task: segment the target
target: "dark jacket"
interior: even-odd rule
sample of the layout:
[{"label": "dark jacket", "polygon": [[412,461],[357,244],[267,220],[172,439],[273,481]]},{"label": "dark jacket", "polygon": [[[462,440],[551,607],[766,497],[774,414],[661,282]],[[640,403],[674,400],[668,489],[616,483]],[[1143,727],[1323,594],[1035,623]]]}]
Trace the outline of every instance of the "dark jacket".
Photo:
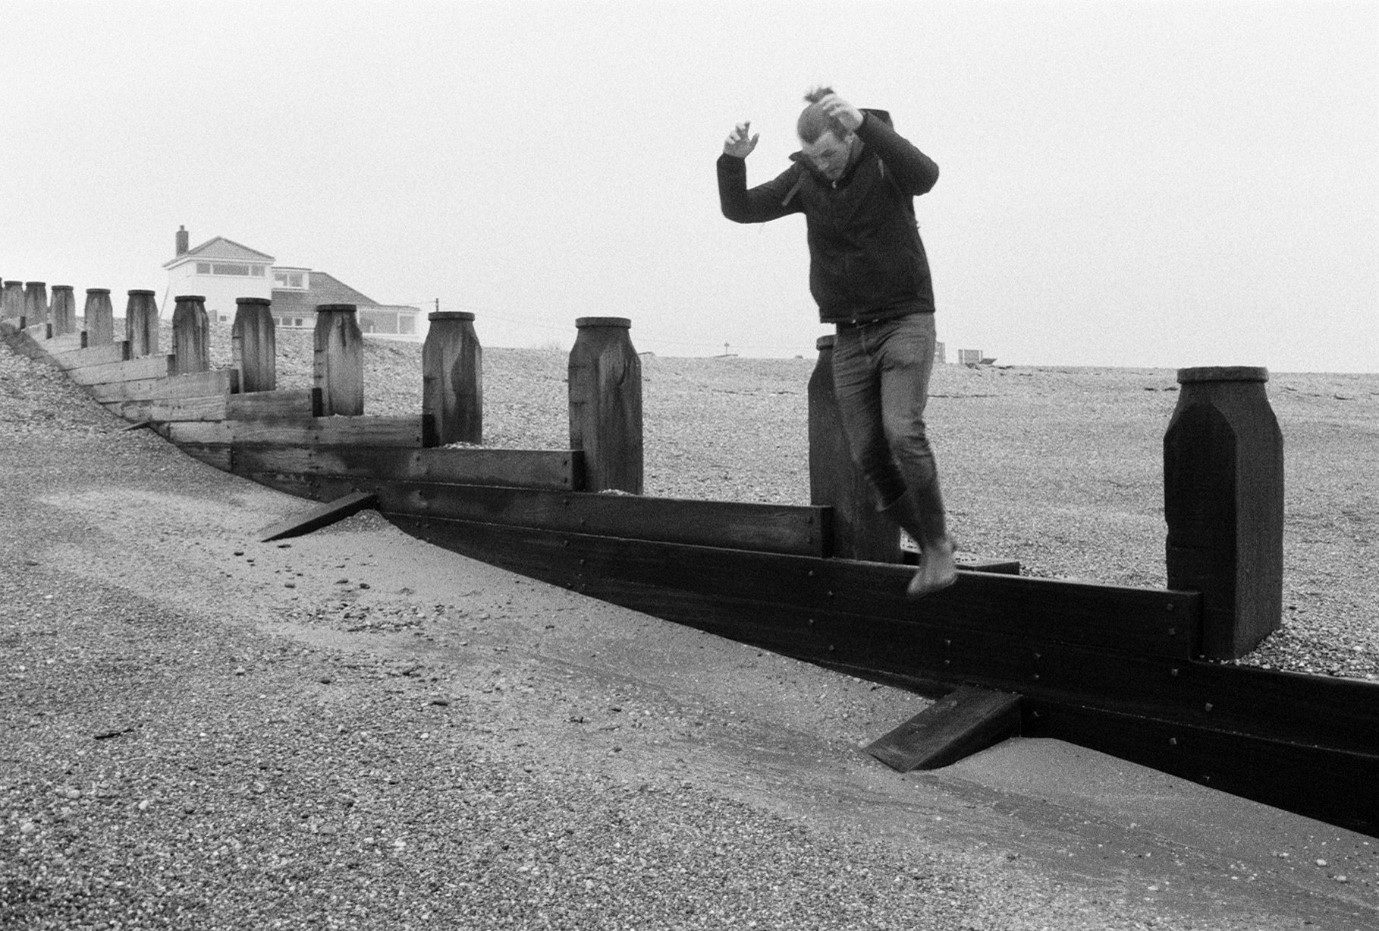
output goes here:
[{"label": "dark jacket", "polygon": [[864,110],[864,120],[857,132],[863,143],[860,154],[836,184],[818,173],[799,151],[791,156],[793,165],[775,179],[748,190],[745,160],[724,154],[718,158],[717,171],[722,212],[728,219],[742,223],[764,222],[794,213],[805,213],[810,254],[810,288],[823,322],[872,321],[935,311],[928,261],[916,225],[912,197],[928,192],[938,180],[938,165],[893,130],[886,111]]}]

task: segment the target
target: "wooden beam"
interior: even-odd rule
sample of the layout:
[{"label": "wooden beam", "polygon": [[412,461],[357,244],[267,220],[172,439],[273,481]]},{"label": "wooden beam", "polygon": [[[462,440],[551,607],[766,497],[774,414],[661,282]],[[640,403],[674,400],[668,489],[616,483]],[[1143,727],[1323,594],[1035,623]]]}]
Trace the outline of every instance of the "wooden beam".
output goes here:
[{"label": "wooden beam", "polygon": [[1379,837],[1379,753],[1371,752],[1342,751],[1316,740],[1304,742],[1277,739],[1259,731],[1242,733],[1220,728],[1186,725],[1176,720],[1122,713],[1105,707],[1071,705],[1029,700],[1024,735],[1068,740],[1217,789]]},{"label": "wooden beam", "polygon": [[[994,557],[985,557],[960,551],[955,554],[955,560],[960,568],[972,571],[1016,575],[1020,575],[1022,567],[1018,560]],[[918,547],[902,538],[901,545],[901,561],[908,565],[917,565],[919,553]]]},{"label": "wooden beam", "polygon": [[228,421],[219,422],[195,422],[169,423],[158,432],[179,446],[192,445],[230,445],[233,435],[232,427]]},{"label": "wooden beam", "polygon": [[523,488],[461,484],[389,481],[377,484],[381,510],[386,514],[442,517],[583,533],[628,539],[651,540],[749,550],[823,556],[826,544],[828,508],[816,507],[722,502],[582,492],[560,492]]},{"label": "wooden beam", "polygon": [[275,540],[300,536],[339,521],[375,504],[377,498],[371,493],[355,492],[344,496],[274,525],[261,531],[260,542],[270,542]]},{"label": "wooden beam", "polygon": [[236,421],[233,427],[235,444],[257,445],[261,444],[306,447],[338,445],[419,448],[423,445],[424,431],[423,418],[419,416],[334,416],[309,418],[291,421],[252,420]]},{"label": "wooden beam", "polygon": [[[832,658],[844,662],[855,649],[859,661],[887,664],[906,656],[908,642],[925,629],[971,638],[974,652],[983,649],[982,636],[1001,636],[1017,643],[1067,644],[1119,654],[1184,661],[1192,657],[1200,599],[1194,594],[962,571],[955,587],[915,603],[904,596],[912,571],[904,566],[642,541],[496,525],[490,523],[397,515],[394,519],[403,528],[459,552],[609,600],[655,614],[668,610],[691,623],[720,616],[734,624],[736,602],[762,614],[754,623],[766,624],[773,611],[788,608],[815,619],[814,630],[834,629],[841,635],[830,639]],[[780,634],[784,642],[801,631],[791,629]],[[1036,664],[1044,660],[1030,655],[1026,661]]]},{"label": "wooden beam", "polygon": [[288,390],[256,391],[231,395],[227,402],[226,417],[231,420],[267,420],[275,418],[298,420],[314,417],[319,413],[321,401],[319,391],[315,389],[296,389]]},{"label": "wooden beam", "polygon": [[186,454],[207,464],[227,472],[232,471],[232,447],[227,444],[188,444],[179,444],[179,449]]},{"label": "wooden beam", "polygon": [[164,422],[187,421],[221,421],[225,418],[227,395],[213,395],[202,397],[170,398],[166,399],[116,402],[104,402],[105,407],[128,419]]},{"label": "wooden beam", "polygon": [[102,365],[126,361],[130,360],[129,341],[120,341],[61,353],[52,357],[54,362],[65,371],[97,365]]},{"label": "wooden beam", "polygon": [[79,333],[66,333],[66,334],[50,337],[39,342],[39,347],[50,355],[74,351],[81,348],[81,337]]},{"label": "wooden beam", "polygon": [[1018,734],[1021,724],[1020,695],[970,687],[960,687],[868,746],[867,752],[890,767],[902,772],[943,767]]},{"label": "wooden beam", "polygon": [[232,369],[217,370],[155,378],[92,385],[90,391],[97,400],[103,402],[146,401],[173,399],[197,398],[215,395],[228,396],[238,385],[238,373]]},{"label": "wooden beam", "polygon": [[87,366],[70,370],[68,374],[75,383],[88,386],[115,382],[134,381],[152,378],[162,378],[172,374],[172,355],[153,355],[129,361]]},{"label": "wooden beam", "polygon": [[[576,450],[521,450],[478,448],[442,448],[408,449],[320,444],[309,448],[279,444],[239,444],[235,467],[246,476],[258,474],[287,474],[336,475],[377,480],[426,481],[572,490],[579,487],[582,473],[582,455]],[[235,431],[232,438],[238,442],[239,434]]]}]

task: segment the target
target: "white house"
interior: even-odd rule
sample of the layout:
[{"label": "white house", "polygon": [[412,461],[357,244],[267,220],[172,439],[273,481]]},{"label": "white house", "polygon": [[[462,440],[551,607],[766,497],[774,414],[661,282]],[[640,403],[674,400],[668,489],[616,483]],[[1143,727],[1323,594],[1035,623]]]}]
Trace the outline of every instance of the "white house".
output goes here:
[{"label": "white house", "polygon": [[382,305],[326,273],[299,266],[276,266],[274,257],[220,236],[189,249],[189,233],[181,226],[175,237],[176,256],[163,266],[168,272],[168,291],[163,300],[186,294],[204,295],[207,314],[223,323],[234,319],[237,297],[269,298],[277,326],[288,328],[312,328],[315,324],[315,307],[321,304],[350,303],[358,306],[358,321],[362,332],[418,339],[425,332],[421,309],[407,305]]}]

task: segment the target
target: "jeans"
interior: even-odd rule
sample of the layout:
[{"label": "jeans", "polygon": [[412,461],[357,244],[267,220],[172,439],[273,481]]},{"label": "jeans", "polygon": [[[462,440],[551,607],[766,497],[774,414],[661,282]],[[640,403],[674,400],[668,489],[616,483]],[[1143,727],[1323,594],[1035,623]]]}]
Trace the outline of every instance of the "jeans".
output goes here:
[{"label": "jeans", "polygon": [[853,459],[869,481],[883,510],[898,501],[911,490],[925,511],[942,526],[942,504],[939,495],[936,462],[926,434],[924,416],[936,345],[934,314],[917,313],[895,319],[838,328],[833,355],[834,388],[841,419]]}]

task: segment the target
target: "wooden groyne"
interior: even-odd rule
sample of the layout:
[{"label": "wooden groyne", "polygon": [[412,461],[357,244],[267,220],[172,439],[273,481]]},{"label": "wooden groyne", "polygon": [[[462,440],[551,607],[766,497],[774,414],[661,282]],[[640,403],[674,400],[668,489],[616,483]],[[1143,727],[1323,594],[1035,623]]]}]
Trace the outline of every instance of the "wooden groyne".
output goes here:
[{"label": "wooden groyne", "polygon": [[1265,389],[1268,373],[1254,368],[1182,369],[1176,408],[1165,412],[1164,465],[1168,589],[1142,588],[1023,577],[1009,560],[967,560],[953,588],[915,603],[903,597],[910,574],[898,529],[870,506],[863,481],[845,453],[832,394],[831,338],[823,337],[809,390],[810,506],[788,506],[659,498],[643,495],[641,370],[626,318],[582,318],[569,362],[570,445],[549,451],[483,448],[482,355],[471,314],[434,315],[422,361],[423,409],[413,416],[373,416],[363,410],[362,342],[351,305],[322,306],[317,322],[312,389],[277,390],[272,318],[261,299],[239,302],[231,367],[209,367],[204,320],[195,296],[177,297],[171,353],[159,353],[152,294],[132,291],[124,340],[113,339],[107,291],[88,290],[83,328],[66,332],[49,306],[34,323],[39,292],[8,281],[0,292],[0,332],[14,349],[58,366],[102,404],[132,421],[148,423],[189,454],[228,472],[348,511],[368,504],[410,534],[472,557],[614,603],[822,665],[940,697],[933,709],[876,740],[872,754],[898,768],[940,765],[1013,734],[1062,738],[1236,794],[1375,834],[1379,825],[1379,685],[1221,664],[1249,652],[1281,623],[1283,444]]}]

